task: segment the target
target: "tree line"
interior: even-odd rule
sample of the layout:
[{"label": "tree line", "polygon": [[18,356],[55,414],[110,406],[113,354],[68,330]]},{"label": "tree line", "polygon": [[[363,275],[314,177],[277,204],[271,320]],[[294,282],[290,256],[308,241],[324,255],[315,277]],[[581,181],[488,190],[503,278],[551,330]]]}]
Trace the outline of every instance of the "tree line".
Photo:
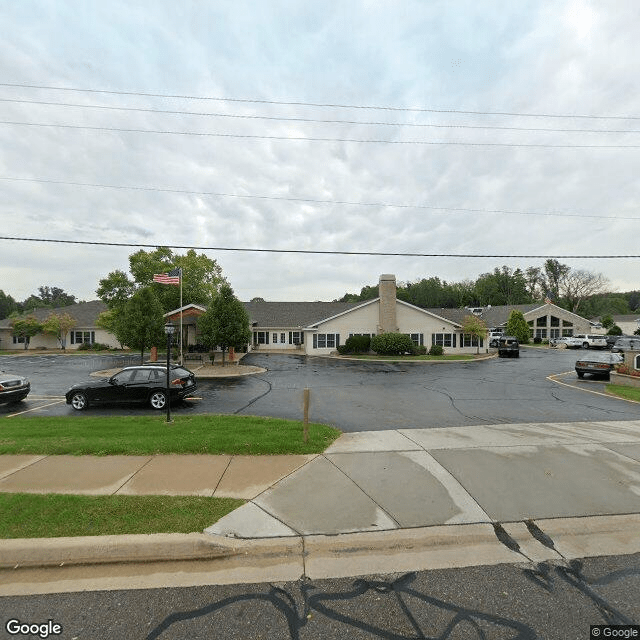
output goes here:
[{"label": "tree line", "polygon": [[[234,295],[217,262],[192,250],[181,256],[165,246],[149,251],[141,250],[129,255],[129,274],[122,270],[113,271],[99,281],[97,296],[107,305],[107,310],[100,315],[97,321],[98,326],[112,333],[121,346],[140,351],[142,360],[145,349],[165,344],[165,314],[180,307],[180,287],[154,282],[153,276],[180,268],[182,275],[182,305],[196,304],[206,308],[205,314],[199,318],[199,327],[203,344],[211,349],[219,346],[224,352],[231,347],[238,348],[246,345],[250,340],[249,318],[244,306]],[[65,349],[67,333],[75,326],[75,320],[67,314],[51,312],[42,323],[32,313],[36,308],[65,306],[76,302],[75,297],[56,287],[39,287],[40,296],[32,296],[20,305],[0,290],[0,309],[4,314],[2,318],[11,317],[12,334],[20,338],[27,349],[31,338],[40,333],[55,335],[61,348]]]},{"label": "tree line", "polygon": [[[498,306],[537,303],[548,299],[560,307],[588,318],[596,317],[607,314],[613,315],[631,313],[640,307],[640,291],[620,293],[610,291],[610,283],[602,274],[573,268],[554,259],[547,259],[542,267],[529,267],[525,269],[513,269],[507,266],[497,267],[491,272],[483,273],[474,281],[447,282],[436,276],[421,279],[415,282],[399,283],[396,292],[397,298],[422,308],[452,308]],[[358,294],[347,293],[338,301],[345,302],[364,301],[378,297],[378,285],[364,286]]]},{"label": "tree line", "polygon": [[11,296],[0,290],[0,320],[15,315],[19,315],[30,313],[36,309],[43,308],[57,308],[71,305],[77,302],[76,296],[67,293],[61,288],[54,286],[40,286],[38,289],[38,295],[32,294],[22,302],[17,301]]}]

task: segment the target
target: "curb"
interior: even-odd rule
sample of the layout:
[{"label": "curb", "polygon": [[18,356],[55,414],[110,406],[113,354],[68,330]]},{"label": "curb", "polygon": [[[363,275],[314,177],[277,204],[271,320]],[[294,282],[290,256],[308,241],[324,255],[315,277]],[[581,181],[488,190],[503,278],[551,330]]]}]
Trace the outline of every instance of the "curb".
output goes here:
[{"label": "curb", "polygon": [[27,567],[42,567],[89,564],[104,564],[128,562],[153,562],[171,560],[200,560],[229,557],[240,553],[238,545],[226,544],[223,538],[215,539],[204,534],[191,533],[187,534],[118,535],[104,536],[90,536],[70,538],[9,539],[0,541],[0,569]]},{"label": "curb", "polygon": [[388,574],[398,572],[506,564],[566,563],[576,558],[633,554],[640,552],[640,514],[544,519],[522,522],[446,525],[375,532],[360,532],[337,535],[316,535],[251,539],[236,539],[204,534],[162,534],[46,539],[0,540],[0,596],[84,591],[292,581]]}]

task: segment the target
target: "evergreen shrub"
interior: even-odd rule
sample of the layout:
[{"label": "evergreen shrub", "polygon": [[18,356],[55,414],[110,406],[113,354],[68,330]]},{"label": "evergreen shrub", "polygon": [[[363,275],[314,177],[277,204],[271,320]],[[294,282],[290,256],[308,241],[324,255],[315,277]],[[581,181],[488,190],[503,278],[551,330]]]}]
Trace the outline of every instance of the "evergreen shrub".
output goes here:
[{"label": "evergreen shrub", "polygon": [[371,349],[379,355],[402,355],[406,353],[414,354],[415,345],[410,337],[404,334],[396,333],[385,333],[374,336],[371,342]]},{"label": "evergreen shrub", "polygon": [[344,346],[346,349],[345,353],[365,353],[369,352],[371,345],[371,337],[367,335],[354,335],[347,338]]}]

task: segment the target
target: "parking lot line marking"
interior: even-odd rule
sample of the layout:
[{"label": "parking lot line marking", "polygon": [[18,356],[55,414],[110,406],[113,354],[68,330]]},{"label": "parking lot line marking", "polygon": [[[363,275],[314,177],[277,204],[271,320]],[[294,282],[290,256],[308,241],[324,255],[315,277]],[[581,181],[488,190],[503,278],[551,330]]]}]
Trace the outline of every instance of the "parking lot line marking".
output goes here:
[{"label": "parking lot line marking", "polygon": [[8,418],[13,417],[24,414],[30,412],[39,410],[43,408],[62,403],[65,400],[58,400],[58,401],[50,403],[37,407],[16,413],[5,416]]},{"label": "parking lot line marking", "polygon": [[571,371],[561,373],[549,375],[547,379],[561,385],[566,386],[573,389],[579,390],[597,395],[603,396],[608,398],[612,398],[636,404],[640,404],[640,402],[615,395],[616,394],[598,392],[589,389],[585,389],[581,387],[566,383],[556,379],[556,376],[567,375],[573,373]]}]

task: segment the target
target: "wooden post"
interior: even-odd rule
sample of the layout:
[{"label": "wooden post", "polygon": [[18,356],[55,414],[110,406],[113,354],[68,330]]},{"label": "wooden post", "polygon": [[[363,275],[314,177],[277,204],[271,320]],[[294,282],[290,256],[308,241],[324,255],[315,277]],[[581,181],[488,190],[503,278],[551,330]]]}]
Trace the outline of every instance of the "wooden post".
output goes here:
[{"label": "wooden post", "polygon": [[309,412],[309,408],[310,390],[305,387],[303,395],[303,439],[306,444],[308,441],[308,432]]}]

